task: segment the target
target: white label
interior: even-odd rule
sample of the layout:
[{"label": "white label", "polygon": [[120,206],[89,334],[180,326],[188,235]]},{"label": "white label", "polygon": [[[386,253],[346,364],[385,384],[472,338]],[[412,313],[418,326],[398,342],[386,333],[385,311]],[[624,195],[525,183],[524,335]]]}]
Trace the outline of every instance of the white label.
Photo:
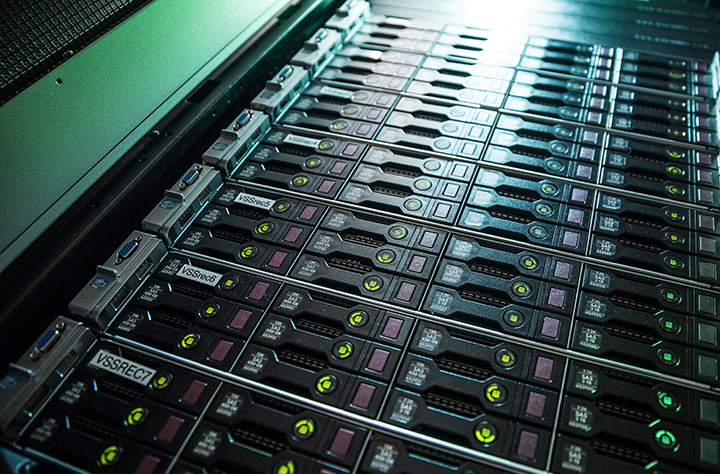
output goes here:
[{"label": "white label", "polygon": [[398,458],[399,450],[389,443],[384,443],[378,446],[370,467],[372,469],[384,473],[390,472]]},{"label": "white label", "polygon": [[629,146],[629,141],[620,137],[612,137],[611,139],[611,143],[613,147],[620,148],[628,148]]},{"label": "white label", "polygon": [[197,231],[191,233],[187,235],[183,241],[183,245],[187,247],[194,247],[201,243],[205,235],[201,232]]},{"label": "white label", "polygon": [[630,104],[617,103],[616,106],[616,111],[619,113],[631,114],[633,110],[633,108]]},{"label": "white label", "polygon": [[477,212],[469,211],[465,219],[465,225],[473,227],[479,227],[483,226],[485,218],[483,214]]},{"label": "white label", "polygon": [[356,177],[357,181],[365,182],[374,180],[376,173],[376,169],[368,167],[362,167]]},{"label": "white label", "polygon": [[631,120],[625,118],[619,117],[615,117],[615,126],[619,128],[630,129],[633,125]]},{"label": "white label", "polygon": [[285,324],[281,321],[274,319],[271,320],[261,336],[261,337],[272,341],[276,341],[281,338],[286,328]]},{"label": "white label", "polygon": [[460,283],[464,273],[462,268],[458,266],[449,264],[446,267],[441,279],[443,282],[455,285]]},{"label": "white label", "polygon": [[451,255],[457,258],[464,259],[462,260],[468,259],[471,257],[473,246],[471,242],[460,240],[456,240],[453,247],[451,251]]},{"label": "white label", "polygon": [[49,417],[41,422],[41,424],[35,428],[35,430],[30,436],[31,439],[38,442],[43,443],[49,439],[61,423],[57,419],[53,417]]},{"label": "white label", "polygon": [[599,332],[591,328],[583,327],[579,338],[579,345],[595,351],[599,350],[601,347],[601,342],[602,338]]},{"label": "white label", "polygon": [[620,223],[618,219],[608,216],[601,216],[599,222],[599,226],[601,230],[608,232],[618,232]]},{"label": "white label", "polygon": [[580,368],[576,373],[575,378],[574,388],[576,389],[583,390],[592,394],[596,392],[598,385],[599,377],[597,373],[589,369],[584,368]]},{"label": "white label", "polygon": [[97,352],[88,365],[105,371],[110,372],[137,383],[141,385],[147,385],[154,375],[156,371],[104,350],[101,350]]},{"label": "white label", "polygon": [[241,170],[239,174],[238,175],[239,178],[245,178],[249,179],[253,177],[259,170],[258,166],[252,165],[248,165],[241,169]]},{"label": "white label", "polygon": [[212,209],[202,217],[201,221],[205,223],[211,224],[215,222],[219,219],[222,214],[220,210],[221,209]]},{"label": "white label", "polygon": [[127,313],[125,317],[116,327],[116,329],[124,332],[129,333],[135,330],[143,320],[144,316],[136,311],[131,313]]},{"label": "white label", "polygon": [[[630,72],[637,72],[638,68],[637,64],[623,62],[622,69],[623,71]],[[620,95],[623,96],[622,92]],[[625,91],[620,91],[623,92],[627,92]]]},{"label": "white label", "polygon": [[608,171],[606,175],[606,180],[607,184],[617,185],[618,186],[623,184],[624,182],[624,175],[620,173],[612,171]]},{"label": "white label", "polygon": [[627,165],[627,160],[626,156],[616,153],[609,153],[608,156],[608,163],[615,166],[619,166],[623,167]]},{"label": "white label", "polygon": [[365,190],[361,187],[355,186],[351,186],[349,190],[345,194],[344,198],[348,201],[353,202],[358,202],[364,196]]},{"label": "white label", "polygon": [[606,304],[598,299],[594,298],[588,298],[585,305],[584,312],[585,315],[599,319],[601,319],[605,317],[607,306]]},{"label": "white label", "polygon": [[473,203],[479,206],[485,207],[490,205],[493,201],[493,197],[492,193],[485,191],[476,191],[476,192],[473,198]]},{"label": "white label", "polygon": [[312,260],[306,260],[298,271],[298,275],[302,277],[313,278],[321,265],[318,261]]},{"label": "white label", "polygon": [[303,296],[297,292],[289,292],[285,298],[282,302],[279,307],[284,310],[289,311],[295,311],[299,307],[303,300]]},{"label": "white label", "polygon": [[598,288],[605,290],[609,289],[611,282],[611,278],[609,274],[602,272],[593,270],[589,270],[588,284],[593,287]]},{"label": "white label", "polygon": [[349,216],[345,214],[337,212],[334,212],[328,220],[328,221],[325,225],[332,228],[341,229],[345,224],[345,223],[349,218]]},{"label": "white label", "polygon": [[571,417],[568,422],[568,426],[586,432],[591,431],[592,427],[593,414],[588,407],[577,404],[571,404]]},{"label": "white label", "polygon": [[[621,90],[619,91],[618,92],[618,98],[625,100],[634,100],[634,96],[635,96],[634,92],[626,90]],[[623,66],[629,66],[629,64],[627,64]]]},{"label": "white label", "polygon": [[413,418],[418,406],[417,402],[409,398],[402,396],[397,398],[393,411],[391,415],[391,419],[400,423],[405,424],[409,423]]},{"label": "white label", "polygon": [[602,198],[601,206],[605,209],[610,210],[620,210],[622,201],[618,198],[604,195]]},{"label": "white label", "polygon": [[442,339],[442,334],[439,330],[428,328],[424,328],[420,341],[418,343],[418,348],[421,349],[431,351],[435,351],[438,347]]},{"label": "white label", "polygon": [[616,246],[613,242],[606,240],[599,240],[595,242],[595,252],[600,255],[610,257],[616,256]]},{"label": "white label", "polygon": [[375,164],[383,162],[388,154],[388,150],[374,148],[366,155],[365,160],[366,162],[375,163]]},{"label": "white label", "polygon": [[335,241],[331,235],[322,234],[318,236],[318,237],[312,247],[316,252],[326,253],[331,247]]},{"label": "white label", "polygon": [[501,179],[500,173],[491,172],[491,171],[482,170],[478,178],[478,183],[487,186],[492,187],[496,186]]},{"label": "white label", "polygon": [[176,275],[184,278],[211,286],[215,286],[221,277],[221,274],[216,273],[186,264],[179,269]]},{"label": "white label", "polygon": [[430,372],[430,367],[429,365],[418,360],[413,360],[405,376],[405,382],[415,385],[420,387],[424,385]]},{"label": "white label", "polygon": [[84,393],[87,391],[86,383],[80,380],[77,380],[68,388],[66,390],[59,398],[60,401],[69,405],[73,405],[79,401]]},{"label": "white label", "polygon": [[197,443],[193,449],[193,454],[206,458],[208,458],[213,455],[217,448],[222,443],[223,435],[219,431],[209,430],[201,434],[201,438]]},{"label": "white label", "polygon": [[576,445],[570,445],[565,447],[564,451],[565,451],[564,457],[562,463],[562,467],[567,470],[581,474],[585,473],[586,469],[586,461],[587,453],[580,447]]},{"label": "white label", "polygon": [[221,404],[215,409],[215,414],[227,418],[231,418],[237,414],[242,406],[244,401],[243,397],[238,393],[230,392],[225,394],[224,398]]},{"label": "white label", "polygon": [[250,206],[267,210],[271,209],[276,202],[273,200],[264,198],[249,194],[241,193],[235,197],[234,202]]},{"label": "white label", "polygon": [[449,309],[453,301],[453,297],[451,294],[439,291],[437,291],[431,305],[431,310],[446,313]]},{"label": "white label", "polygon": [[410,21],[409,19],[393,17],[386,17],[384,22],[388,25],[397,26],[405,28],[409,26],[410,25]]},{"label": "white label", "polygon": [[320,144],[321,140],[304,137],[289,134],[284,138],[283,142],[312,148],[318,148],[319,144]]},{"label": "white label", "polygon": [[380,133],[377,139],[380,141],[390,142],[391,143],[396,141],[398,136],[398,130],[390,128],[383,128]]},{"label": "white label", "polygon": [[259,374],[263,369],[265,364],[268,360],[268,357],[263,353],[259,351],[255,351],[246,362],[242,370],[255,374]]},{"label": "white label", "polygon": [[320,89],[320,93],[324,95],[346,99],[350,99],[353,93],[351,91],[347,91],[340,89],[333,88],[328,86],[325,86]]}]

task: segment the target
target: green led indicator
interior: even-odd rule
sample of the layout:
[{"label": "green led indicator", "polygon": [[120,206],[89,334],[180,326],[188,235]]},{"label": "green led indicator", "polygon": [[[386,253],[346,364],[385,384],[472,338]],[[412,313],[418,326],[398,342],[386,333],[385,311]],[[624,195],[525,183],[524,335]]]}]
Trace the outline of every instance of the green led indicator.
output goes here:
[{"label": "green led indicator", "polygon": [[342,109],[342,112],[348,115],[352,115],[357,113],[359,109],[359,108],[353,105],[351,105]]},{"label": "green led indicator", "polygon": [[660,293],[662,298],[667,302],[672,304],[676,304],[682,301],[682,299],[680,295],[676,294],[673,290],[667,289],[663,289]]},{"label": "green led indicator", "polygon": [[408,199],[404,204],[404,207],[409,211],[415,211],[419,210],[422,206],[422,204],[418,199],[410,198],[412,199]]},{"label": "green led indicator", "polygon": [[665,410],[672,410],[679,411],[680,406],[676,399],[674,395],[670,393],[662,391],[658,391],[656,396],[658,404]]},{"label": "green led indicator", "polygon": [[377,291],[381,289],[383,285],[383,280],[378,277],[371,276],[366,278],[363,283],[363,287],[368,291],[373,292]]},{"label": "green led indicator", "polygon": [[510,368],[514,366],[517,361],[517,357],[515,353],[508,349],[501,349],[496,352],[494,357],[495,361],[500,367],[505,368]]},{"label": "green led indicator", "polygon": [[675,334],[679,333],[681,329],[678,321],[674,318],[669,316],[665,316],[660,318],[658,322],[661,329],[665,332],[669,334]]},{"label": "green led indicator", "polygon": [[408,235],[408,231],[406,228],[399,226],[395,227],[393,227],[389,232],[390,237],[396,240],[402,239],[406,237]]},{"label": "green led indicator", "polygon": [[315,431],[315,422],[311,419],[302,419],[295,423],[293,429],[293,433],[295,437],[299,439],[304,440],[308,439],[312,437]]},{"label": "green led indicator", "polygon": [[512,285],[512,290],[515,295],[521,297],[526,297],[531,295],[532,291],[531,287],[527,284],[523,282],[518,282]]},{"label": "green led indicator", "polygon": [[563,166],[560,162],[553,160],[549,160],[551,161],[547,161],[547,166],[550,170],[555,171],[557,171],[562,170]]},{"label": "green led indicator", "polygon": [[551,145],[551,150],[557,153],[563,154],[568,152],[569,151],[569,147],[563,143],[554,143],[552,144]]},{"label": "green led indicator", "polygon": [[275,203],[274,208],[273,208],[276,212],[281,213],[285,212],[290,209],[290,203],[286,201],[279,201]]},{"label": "green led indicator", "polygon": [[536,269],[539,265],[539,263],[538,259],[533,256],[526,256],[521,259],[521,264],[525,269],[532,270]]},{"label": "green led indicator", "polygon": [[662,447],[667,449],[671,449],[676,448],[677,444],[677,440],[675,436],[671,432],[667,430],[658,430],[655,434],[655,439],[658,444]]},{"label": "green led indicator", "polygon": [[333,347],[332,352],[333,356],[339,359],[345,359],[349,358],[352,354],[354,349],[352,344],[348,341],[340,341]]},{"label": "green led indicator", "polygon": [[295,468],[293,460],[285,460],[278,464],[274,472],[276,474],[295,474]]},{"label": "green led indicator", "polygon": [[339,382],[337,378],[333,375],[324,375],[319,378],[316,382],[315,386],[316,390],[319,394],[328,395],[332,393],[337,389]]},{"label": "green led indicator", "polygon": [[328,150],[334,147],[334,142],[333,142],[329,140],[324,140],[319,143],[318,148],[321,150]]},{"label": "green led indicator", "polygon": [[253,246],[248,246],[244,248],[239,252],[239,256],[243,259],[250,259],[254,257],[258,254],[259,250],[257,247]]},{"label": "green led indicator", "polygon": [[674,185],[669,185],[665,187],[670,194],[675,195],[680,194],[681,192],[680,188]]},{"label": "green led indicator", "polygon": [[392,262],[394,261],[396,257],[395,253],[389,250],[383,250],[377,253],[376,257],[377,261],[383,264],[387,264]]},{"label": "green led indicator", "polygon": [[541,226],[537,225],[533,226],[529,229],[530,236],[539,239],[543,239],[547,237],[549,233],[547,229]]},{"label": "green led indicator", "polygon": [[356,327],[361,327],[368,323],[369,317],[364,311],[355,311],[348,316],[348,322],[351,326]]},{"label": "green led indicator", "polygon": [[292,185],[297,187],[301,187],[305,185],[309,182],[309,178],[308,178],[304,176],[295,176],[291,181]]},{"label": "green led indicator", "polygon": [[668,172],[674,175],[679,176],[683,175],[684,171],[679,167],[674,165],[669,165],[667,168]]},{"label": "green led indicator", "polygon": [[679,358],[677,354],[673,350],[669,349],[660,349],[657,354],[659,361],[665,365],[670,366],[677,366],[679,362]]},{"label": "green led indicator", "polygon": [[661,405],[665,408],[666,408],[672,405],[673,401],[671,397],[664,393],[661,393],[660,396],[659,400]]},{"label": "green led indicator", "polygon": [[544,183],[546,184],[542,184],[540,188],[542,193],[546,194],[547,195],[554,195],[558,192],[558,188],[554,185],[549,183]]},{"label": "green led indicator", "polygon": [[315,158],[309,158],[309,159],[305,161],[305,166],[309,168],[314,168],[319,167],[322,163],[321,159]]},{"label": "green led indicator", "polygon": [[[572,131],[567,128],[561,127],[557,126],[559,127],[555,127],[557,134],[563,137],[568,137],[572,135]],[[582,89],[582,85],[578,83],[574,83],[572,84],[577,84],[581,86],[580,89]]]},{"label": "green led indicator", "polygon": [[505,322],[509,326],[514,328],[522,326],[524,322],[524,317],[522,313],[515,311],[510,311],[506,313],[503,318]]},{"label": "green led indicator", "polygon": [[552,215],[553,211],[552,207],[542,203],[535,206],[536,211],[541,215],[546,216]]},{"label": "green led indicator", "polygon": [[475,433],[476,439],[480,442],[484,444],[490,444],[497,440],[498,434],[498,429],[492,424],[488,422],[482,422],[476,426]]},{"label": "green led indicator", "polygon": [[429,189],[432,187],[432,183],[427,179],[420,179],[416,181],[415,180],[414,186],[419,190],[424,191]]},{"label": "green led indicator", "polygon": [[263,222],[256,227],[256,232],[260,234],[267,234],[273,231],[275,226],[272,222]]}]

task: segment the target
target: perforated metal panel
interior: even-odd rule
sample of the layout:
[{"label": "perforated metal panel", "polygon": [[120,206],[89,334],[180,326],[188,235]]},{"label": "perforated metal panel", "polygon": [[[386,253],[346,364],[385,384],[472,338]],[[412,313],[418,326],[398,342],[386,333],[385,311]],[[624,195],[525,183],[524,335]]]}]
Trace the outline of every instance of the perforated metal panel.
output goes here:
[{"label": "perforated metal panel", "polygon": [[21,0],[6,3],[0,11],[0,105],[27,87],[40,77],[54,68],[147,4],[153,0]]}]

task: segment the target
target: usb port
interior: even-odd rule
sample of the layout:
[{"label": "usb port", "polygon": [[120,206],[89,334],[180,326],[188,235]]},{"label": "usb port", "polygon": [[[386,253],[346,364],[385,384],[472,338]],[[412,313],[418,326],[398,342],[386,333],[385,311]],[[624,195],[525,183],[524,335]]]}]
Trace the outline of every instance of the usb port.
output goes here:
[{"label": "usb port", "polygon": [[138,280],[142,280],[147,274],[153,266],[153,262],[148,259],[143,262],[138,268],[135,274],[138,279]]}]

